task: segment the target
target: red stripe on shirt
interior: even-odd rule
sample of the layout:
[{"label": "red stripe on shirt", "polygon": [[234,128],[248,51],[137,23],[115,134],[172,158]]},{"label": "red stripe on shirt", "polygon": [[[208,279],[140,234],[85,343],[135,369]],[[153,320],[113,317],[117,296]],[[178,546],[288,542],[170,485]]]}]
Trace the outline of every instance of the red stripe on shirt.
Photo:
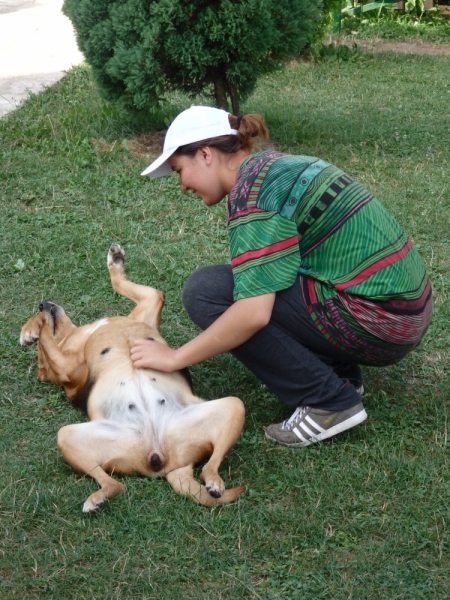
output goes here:
[{"label": "red stripe on shirt", "polygon": [[412,241],[409,237],[407,241],[402,249],[380,260],[364,270],[351,280],[340,284],[335,285],[335,289],[340,291],[361,283],[375,273],[388,266],[402,259],[408,252],[412,245]]},{"label": "red stripe on shirt", "polygon": [[243,210],[239,210],[234,214],[230,216],[229,214],[228,218],[228,222],[230,222],[236,219],[247,216],[247,215],[252,214],[259,212],[265,212],[264,210],[253,206],[254,207],[247,208]]},{"label": "red stripe on shirt", "polygon": [[298,239],[297,235],[296,235],[283,241],[272,244],[258,250],[251,250],[244,253],[232,259],[231,264],[232,268],[238,266],[250,260],[259,258],[263,256],[267,256],[286,249],[293,246],[297,244],[298,246]]}]

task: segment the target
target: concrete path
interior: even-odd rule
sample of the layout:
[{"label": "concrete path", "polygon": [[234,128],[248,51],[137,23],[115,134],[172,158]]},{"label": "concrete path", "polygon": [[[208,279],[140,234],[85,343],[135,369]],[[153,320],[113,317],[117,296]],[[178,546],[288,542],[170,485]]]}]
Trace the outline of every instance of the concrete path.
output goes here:
[{"label": "concrete path", "polygon": [[63,0],[0,0],[0,118],[13,109],[32,92],[36,93],[62,78],[66,69],[83,62],[83,56],[78,50],[73,29],[70,21],[61,11]]}]

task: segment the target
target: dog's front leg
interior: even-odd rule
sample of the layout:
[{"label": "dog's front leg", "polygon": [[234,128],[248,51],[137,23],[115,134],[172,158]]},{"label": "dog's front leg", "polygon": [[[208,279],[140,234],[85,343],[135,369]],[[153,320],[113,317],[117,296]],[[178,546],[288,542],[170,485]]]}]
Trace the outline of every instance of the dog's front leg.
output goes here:
[{"label": "dog's front leg", "polygon": [[20,345],[25,346],[29,346],[33,344],[38,341],[43,327],[46,322],[45,317],[43,313],[39,313],[28,320],[26,324],[22,328],[20,336]]},{"label": "dog's front leg", "polygon": [[127,279],[124,270],[124,251],[119,245],[115,244],[110,247],[107,258],[107,263],[113,288],[117,293],[135,302],[136,306],[129,316],[134,319],[139,321],[143,321],[158,331],[160,326],[162,310],[165,302],[165,297],[164,293],[151,287],[134,283]]},{"label": "dog's front leg", "polygon": [[[40,340],[41,333],[43,329],[47,324],[44,313],[42,312],[29,319],[29,320],[22,328],[20,336],[20,344],[23,346],[30,346]],[[38,381],[43,382],[47,382],[54,381],[44,352],[41,345],[39,343],[38,352]]]},{"label": "dog's front leg", "polygon": [[[57,384],[65,386],[70,383],[75,373],[78,380],[82,380],[85,374],[80,372],[80,368],[84,360],[84,352],[78,353],[71,352],[67,354],[63,353],[57,343],[46,321],[45,320],[39,339],[39,375],[41,375],[41,365],[45,365],[47,380]],[[37,377],[41,380],[41,377]]]},{"label": "dog's front leg", "polygon": [[68,382],[67,372],[71,367],[73,370],[73,357],[67,358],[61,351],[48,325],[44,312],[41,312],[30,319],[21,330],[20,339],[21,346],[29,346],[39,341],[38,358],[38,381],[50,381],[57,384],[63,384]]}]

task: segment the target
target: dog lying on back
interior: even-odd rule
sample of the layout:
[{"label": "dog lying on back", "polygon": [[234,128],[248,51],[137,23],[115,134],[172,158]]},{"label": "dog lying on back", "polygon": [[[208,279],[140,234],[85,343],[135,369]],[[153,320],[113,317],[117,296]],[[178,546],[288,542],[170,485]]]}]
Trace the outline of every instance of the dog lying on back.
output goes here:
[{"label": "dog lying on back", "polygon": [[[244,491],[244,486],[227,490],[218,472],[219,465],[240,435],[244,422],[245,410],[240,398],[230,397],[205,402],[194,395],[187,370],[171,373],[135,368],[130,357],[130,350],[136,338],[149,338],[165,344],[159,329],[165,294],[153,288],[133,283],[124,274],[124,253],[119,245],[112,245],[108,253],[107,262],[113,290],[137,303],[128,317],[108,317],[77,328],[59,305],[44,301],[39,305],[40,313],[32,317],[21,330],[20,343],[25,347],[38,341],[38,380],[62,385],[70,401],[86,412],[90,422],[65,426],[58,432],[58,447],[69,464],[78,472],[93,477],[101,487],[84,502],[83,512],[89,513],[100,510],[109,499],[123,491],[126,487],[108,474],[132,475],[136,473],[147,476],[166,478],[176,492],[188,496],[201,505],[211,506],[232,501]],[[199,477],[203,484],[193,477],[193,466],[208,457]]]}]

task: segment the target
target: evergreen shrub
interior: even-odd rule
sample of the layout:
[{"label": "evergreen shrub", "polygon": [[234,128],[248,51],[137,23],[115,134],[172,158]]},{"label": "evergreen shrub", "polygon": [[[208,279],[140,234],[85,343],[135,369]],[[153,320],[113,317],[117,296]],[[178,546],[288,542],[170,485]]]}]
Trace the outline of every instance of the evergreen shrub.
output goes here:
[{"label": "evergreen shrub", "polygon": [[77,35],[78,45],[92,71],[102,96],[107,100],[119,102],[129,108],[143,110],[154,108],[168,91],[180,90],[194,96],[199,93],[209,94],[215,98],[217,106],[227,108],[230,99],[234,114],[239,113],[239,100],[248,96],[254,88],[259,76],[279,68],[308,45],[320,25],[322,0],[191,0],[64,0],[63,11],[71,20]]}]

